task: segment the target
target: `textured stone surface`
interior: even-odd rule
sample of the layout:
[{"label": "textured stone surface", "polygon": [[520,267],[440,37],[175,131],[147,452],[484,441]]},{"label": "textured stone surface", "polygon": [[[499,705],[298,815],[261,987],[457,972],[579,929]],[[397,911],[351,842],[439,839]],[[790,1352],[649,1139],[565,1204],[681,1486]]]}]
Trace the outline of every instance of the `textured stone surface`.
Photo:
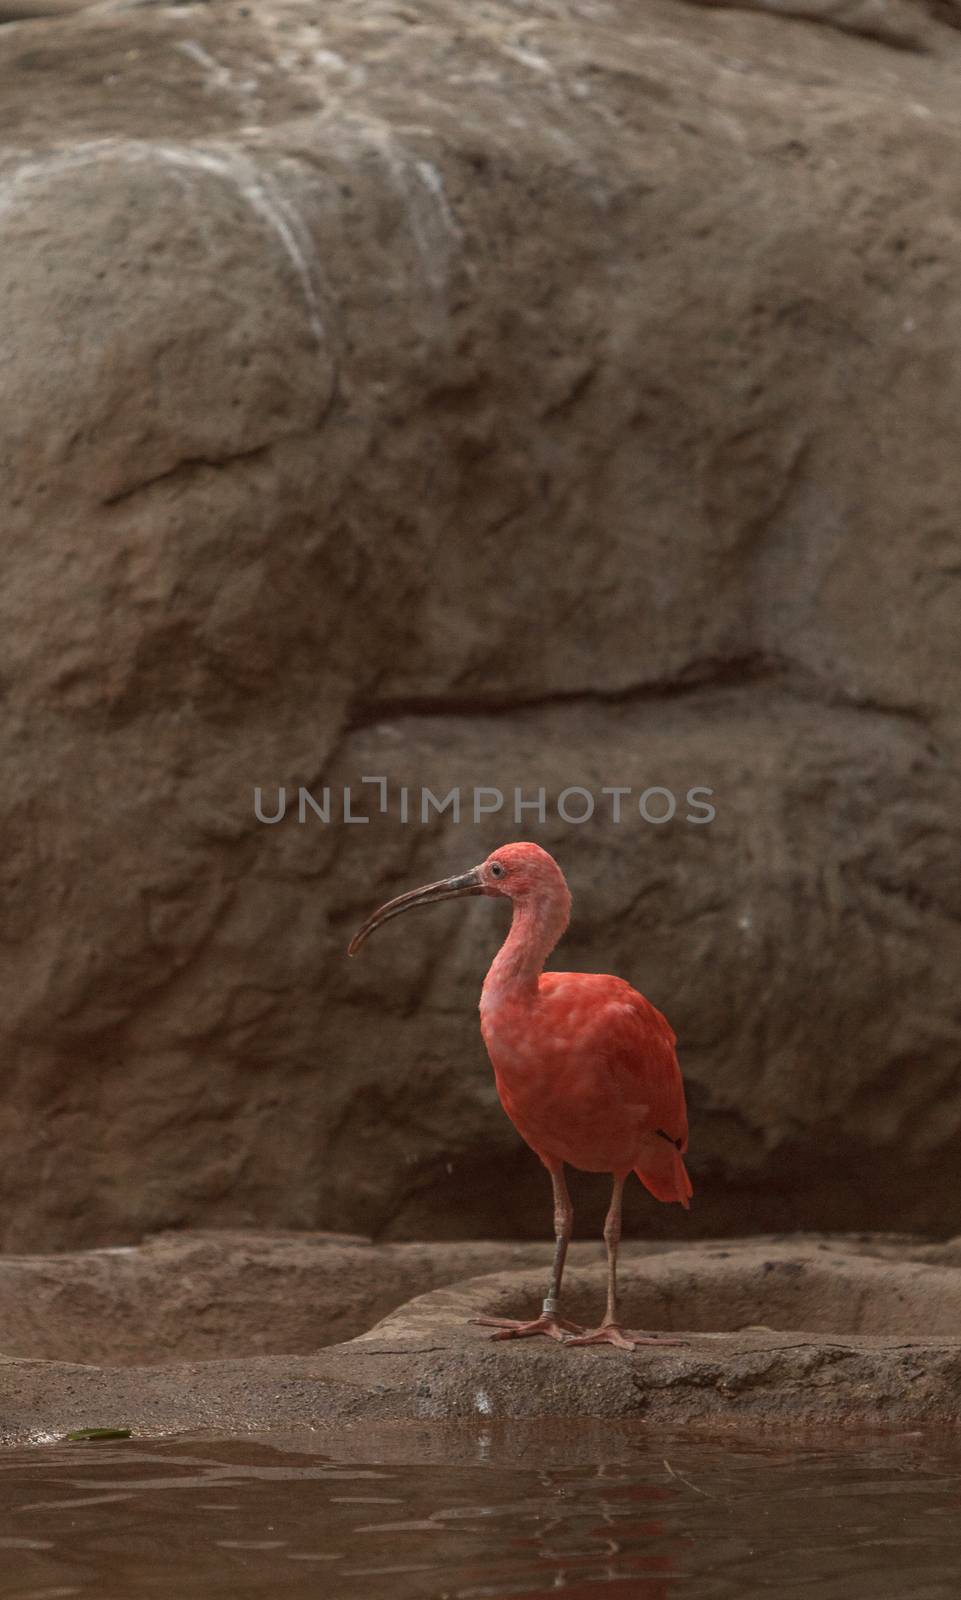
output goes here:
[{"label": "textured stone surface", "polygon": [[[47,1256],[0,1257],[0,1354],[40,1360],[65,1360],[86,1365],[160,1365],[180,1360],[233,1359],[263,1354],[305,1354],[358,1335],[412,1297],[464,1277],[522,1267],[544,1268],[551,1249],[545,1245],[479,1241],[378,1244],[351,1236],[210,1231],[158,1236],[145,1244]],[[572,1263],[594,1264],[603,1258],[603,1245],[572,1245]]]},{"label": "textured stone surface", "polygon": [[939,37],[938,25],[961,27],[961,6],[957,0],[687,0],[691,3],[765,13],[776,17],[795,19],[830,27],[900,49],[924,52],[937,49]]},{"label": "textured stone surface", "polygon": [[[552,1252],[550,1244],[495,1241],[373,1243],[356,1236],[212,1231],[161,1235],[141,1245],[41,1256],[6,1256],[0,1259],[0,1355],[87,1365],[162,1365],[177,1361],[305,1354],[358,1337],[385,1318],[417,1328],[424,1317],[458,1325],[462,1312],[443,1309],[466,1304],[475,1290],[463,1280],[477,1278],[476,1295],[500,1303],[543,1293]],[[957,1322],[961,1241],[929,1246],[909,1237],[865,1235],[774,1237],[743,1243],[623,1243],[620,1254],[636,1315],[653,1327],[734,1331],[754,1322],[771,1320],[775,1326],[874,1333],[953,1332]],[[605,1260],[603,1243],[574,1242],[569,1251],[568,1283],[578,1315],[591,1316],[592,1284]]]},{"label": "textured stone surface", "polygon": [[[253,1354],[271,1348],[284,1321],[296,1340],[306,1329],[280,1313],[279,1300],[304,1283],[286,1240],[247,1239],[248,1258],[275,1270],[272,1292],[250,1294],[257,1273],[240,1269],[240,1241],[195,1241],[192,1292],[218,1294],[220,1351],[210,1359],[152,1366],[110,1365],[107,1321],[102,1327],[103,1366],[77,1364],[85,1339],[71,1334],[77,1295],[69,1261],[46,1258],[47,1285],[58,1275],[65,1292],[61,1311],[48,1299],[46,1349],[57,1332],[63,1341],[58,1361],[0,1354],[0,1444],[46,1439],[92,1423],[154,1434],[200,1427],[220,1433],[344,1422],[620,1416],[667,1425],[957,1424],[961,1404],[961,1282],[957,1240],[942,1248],[908,1240],[798,1237],[709,1243],[683,1250],[626,1251],[621,1277],[624,1324],[676,1336],[677,1342],[625,1352],[607,1348],[567,1348],[545,1339],[498,1342],[469,1320],[479,1314],[524,1315],[541,1303],[546,1262],[450,1283],[400,1305],[362,1336],[306,1354]],[[321,1253],[352,1282],[347,1292],[371,1311],[388,1278],[396,1291],[425,1267],[409,1258],[420,1246],[394,1245],[364,1257],[358,1244],[314,1241],[319,1308],[337,1308]],[[605,1267],[574,1258],[563,1306],[568,1315],[594,1324],[603,1310]],[[186,1261],[174,1245],[150,1264],[198,1329],[196,1307],[177,1281]],[[468,1247],[478,1257],[523,1259],[526,1247],[478,1243]],[[141,1273],[141,1316],[149,1315],[156,1288]],[[121,1318],[116,1353],[130,1362],[129,1325]],[[442,1277],[452,1264],[451,1247],[438,1246],[434,1272]],[[247,1352],[242,1360],[222,1358],[230,1350]],[[240,1297],[228,1294],[231,1271]]]},{"label": "textured stone surface", "polygon": [[[924,32],[910,49],[812,24],[872,8],[647,4],[422,5],[212,4],[108,7],[0,32],[0,452],[5,540],[0,568],[2,822],[0,1236],[9,1249],[117,1242],[183,1223],[340,1228],[380,1235],[549,1232],[547,1182],[497,1108],[472,1012],[497,913],[473,903],[386,933],[348,970],[342,950],[355,921],[387,892],[477,859],[504,835],[541,837],[570,873],[578,920],[561,963],[623,972],[675,1022],[691,1093],[696,1208],[689,1221],[632,1195],[631,1229],[712,1232],[800,1225],[960,1228],[958,772],[961,261],[961,43],[948,5],[889,6]],[[370,771],[410,784],[711,785],[719,811],[712,826],[401,826],[395,812],[364,827],[256,823],[253,785],[347,783]],[[603,1214],[603,1184],[576,1188],[581,1235]]]}]

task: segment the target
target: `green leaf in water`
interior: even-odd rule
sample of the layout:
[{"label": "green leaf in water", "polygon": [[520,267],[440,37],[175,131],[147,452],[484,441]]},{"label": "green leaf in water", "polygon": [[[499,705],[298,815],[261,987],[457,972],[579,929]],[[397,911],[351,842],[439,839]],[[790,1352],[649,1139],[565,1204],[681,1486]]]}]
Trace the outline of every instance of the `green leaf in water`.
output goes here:
[{"label": "green leaf in water", "polygon": [[78,1442],[125,1439],[131,1437],[131,1430],[122,1428],[86,1428],[69,1432],[65,1437],[68,1442]]}]

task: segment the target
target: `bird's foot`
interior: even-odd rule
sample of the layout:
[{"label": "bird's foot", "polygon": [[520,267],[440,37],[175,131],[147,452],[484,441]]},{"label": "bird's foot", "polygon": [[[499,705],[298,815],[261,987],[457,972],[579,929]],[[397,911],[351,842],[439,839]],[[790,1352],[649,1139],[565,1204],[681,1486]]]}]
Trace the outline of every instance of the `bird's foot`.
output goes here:
[{"label": "bird's foot", "polygon": [[685,1344],[684,1340],[639,1334],[626,1330],[618,1324],[612,1322],[603,1324],[598,1328],[567,1339],[565,1342],[573,1346],[607,1344],[621,1349],[632,1350],[639,1346],[679,1346]]},{"label": "bird's foot", "polygon": [[542,1312],[537,1318],[527,1321],[483,1316],[470,1319],[473,1324],[499,1329],[490,1337],[495,1340],[530,1337],[541,1335],[553,1338],[563,1343],[570,1342],[572,1335],[584,1333],[582,1326],[563,1319],[555,1314]]}]

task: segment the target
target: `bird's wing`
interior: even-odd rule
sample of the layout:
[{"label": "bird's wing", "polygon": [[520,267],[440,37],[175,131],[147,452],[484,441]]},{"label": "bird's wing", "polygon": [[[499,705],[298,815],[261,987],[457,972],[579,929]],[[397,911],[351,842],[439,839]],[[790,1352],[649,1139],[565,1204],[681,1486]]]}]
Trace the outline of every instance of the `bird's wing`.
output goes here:
[{"label": "bird's wing", "polygon": [[661,1133],[682,1152],[688,1147],[688,1128],[684,1089],[675,1049],[676,1036],[662,1013],[629,984],[615,976],[551,973],[542,977],[544,987],[560,989],[565,978],[574,977],[588,980],[578,991],[584,1003],[579,1020],[581,1045],[588,1045],[611,1073],[623,1104],[646,1107],[643,1122],[653,1133]]}]

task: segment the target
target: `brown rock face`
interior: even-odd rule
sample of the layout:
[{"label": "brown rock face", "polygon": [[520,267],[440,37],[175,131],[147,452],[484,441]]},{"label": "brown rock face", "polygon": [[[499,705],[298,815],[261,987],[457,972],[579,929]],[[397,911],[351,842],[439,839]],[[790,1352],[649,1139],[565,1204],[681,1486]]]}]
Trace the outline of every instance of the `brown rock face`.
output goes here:
[{"label": "brown rock face", "polygon": [[[499,1110],[473,1016],[481,975],[503,929],[496,907],[473,901],[389,927],[348,967],[343,947],[364,913],[390,893],[476,861],[503,838],[535,837],[556,853],[572,882],[576,919],[558,964],[621,972],[675,1023],[690,1091],[696,1208],[689,1220],[636,1194],[628,1225],[663,1234],[825,1226],[961,1230],[959,773],[961,217],[961,41],[948,3],[886,8],[890,26],[912,18],[913,43],[840,31],[871,6],[727,7],[618,0],[595,7],[486,5],[212,4],[110,7],[0,29],[0,353],[2,789],[0,1239],[18,1250],[113,1242],[184,1224],[333,1228],[399,1237],[548,1234],[549,1185]],[[420,792],[458,786],[465,812],[420,824]],[[653,786],[677,797],[673,821],[643,822],[636,797]],[[599,1226],[605,1185],[577,1185],[578,1231]],[[572,786],[596,797],[592,819],[563,822],[557,801]],[[298,787],[331,796],[331,822],[296,813]],[[502,788],[505,809],[473,823],[476,786]],[[713,822],[687,822],[691,786],[713,789]],[[254,816],[255,786],[269,814],[283,784],[288,815],[272,827]],[[545,818],[511,809],[544,786]],[[633,789],[617,824],[606,788]],[[341,821],[344,785],[367,824]],[[364,776],[388,779],[386,812]]]}]

